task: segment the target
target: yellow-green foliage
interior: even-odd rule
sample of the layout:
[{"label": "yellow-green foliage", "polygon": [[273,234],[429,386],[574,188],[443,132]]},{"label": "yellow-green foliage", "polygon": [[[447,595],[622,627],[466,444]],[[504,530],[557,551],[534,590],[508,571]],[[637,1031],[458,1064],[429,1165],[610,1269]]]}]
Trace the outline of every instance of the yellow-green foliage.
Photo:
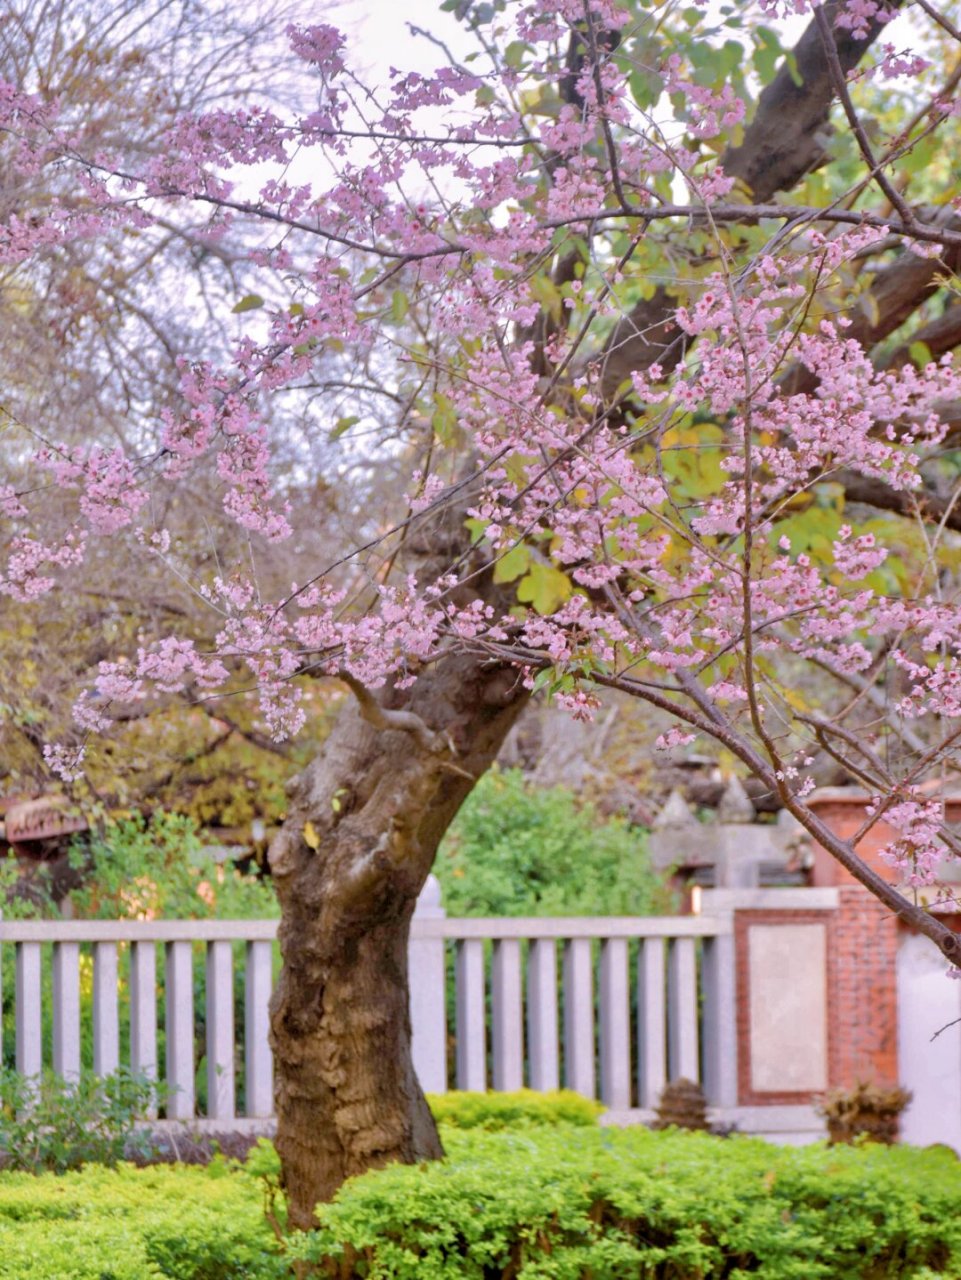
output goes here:
[{"label": "yellow-green foliage", "polygon": [[276,1157],[268,1143],[254,1153],[248,1171],[217,1161],[211,1168],[89,1169],[59,1177],[0,1173],[0,1280],[289,1280],[291,1254],[303,1254],[326,1280],[735,1280],[923,1280],[961,1277],[961,1166],[951,1152],[882,1146],[779,1148],[754,1139],[565,1124],[496,1131],[444,1129],[448,1160],[418,1167],[395,1166],[348,1181],[333,1204],[319,1208],[320,1230],[290,1243],[285,1256],[263,1220],[263,1180],[276,1178]]},{"label": "yellow-green foliage", "polygon": [[879,1147],[778,1147],[749,1138],[720,1139],[706,1134],[561,1126],[500,1132],[446,1132],[447,1162],[418,1168],[397,1166],[350,1181],[332,1204],[320,1210],[321,1229],[298,1247],[305,1257],[324,1262],[321,1274],[343,1280],[695,1280],[876,1280],[961,1276],[961,1166],[951,1152]]},{"label": "yellow-green foliage", "polygon": [[453,1092],[441,1095],[429,1095],[428,1100],[437,1123],[459,1129],[480,1129],[496,1131],[523,1125],[551,1126],[561,1124],[593,1126],[604,1109],[600,1104],[568,1090],[541,1093],[526,1089],[513,1092]]},{"label": "yellow-green foliage", "polygon": [[0,1173],[0,1280],[249,1280],[264,1280],[285,1274],[263,1215],[261,1198],[252,1179],[230,1172],[221,1161],[208,1169],[178,1166],[107,1169],[95,1165],[63,1176]]}]

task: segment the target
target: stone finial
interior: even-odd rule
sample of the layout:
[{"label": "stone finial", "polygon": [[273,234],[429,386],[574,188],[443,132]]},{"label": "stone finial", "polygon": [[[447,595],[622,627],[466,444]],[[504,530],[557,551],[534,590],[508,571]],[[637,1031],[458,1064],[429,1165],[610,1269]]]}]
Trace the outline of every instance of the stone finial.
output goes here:
[{"label": "stone finial", "polygon": [[436,917],[442,917],[446,915],[442,903],[441,886],[436,876],[429,874],[418,898],[414,914],[419,918]]},{"label": "stone finial", "polygon": [[754,822],[756,811],[738,777],[733,777],[726,788],[721,798],[717,811],[718,821],[727,824],[741,824]]},{"label": "stone finial", "polygon": [[679,789],[675,788],[670,794],[665,804],[656,817],[653,824],[654,829],[659,829],[699,825],[695,817]]}]

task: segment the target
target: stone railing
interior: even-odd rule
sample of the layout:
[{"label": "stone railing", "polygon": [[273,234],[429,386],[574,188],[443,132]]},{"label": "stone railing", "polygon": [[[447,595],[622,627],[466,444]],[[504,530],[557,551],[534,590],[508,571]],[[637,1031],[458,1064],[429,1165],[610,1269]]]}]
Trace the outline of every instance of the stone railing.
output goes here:
[{"label": "stone railing", "polygon": [[[410,958],[413,1053],[420,1080],[427,1091],[569,1087],[620,1112],[652,1109],[667,1078],[702,1079],[712,1104],[725,1109],[736,1103],[735,988],[731,913],[681,917],[558,919],[447,919],[435,884],[428,884],[411,927]],[[0,963],[14,962],[16,1062],[19,1071],[34,1076],[45,1066],[44,1025],[52,1026],[49,1065],[67,1078],[81,1069],[82,1009],[91,1003],[93,1069],[107,1075],[122,1061],[118,991],[125,987],[129,1002],[129,1067],[166,1083],[168,1119],[196,1120],[195,1069],[200,1052],[207,1056],[206,1123],[222,1127],[242,1118],[268,1118],[272,1109],[272,1067],[267,1035],[276,921],[0,922]],[[205,1047],[197,1045],[194,992],[201,951],[205,961]],[[158,1061],[158,980],[162,948],[164,1061]],[[242,1003],[233,972],[238,961],[242,968]],[[242,1044],[237,1040],[235,1010],[243,1022]],[[92,994],[92,1002],[81,1001],[81,981]],[[237,1108],[238,1081],[243,1081],[243,1108]],[[449,981],[454,1024],[449,1027]]]}]

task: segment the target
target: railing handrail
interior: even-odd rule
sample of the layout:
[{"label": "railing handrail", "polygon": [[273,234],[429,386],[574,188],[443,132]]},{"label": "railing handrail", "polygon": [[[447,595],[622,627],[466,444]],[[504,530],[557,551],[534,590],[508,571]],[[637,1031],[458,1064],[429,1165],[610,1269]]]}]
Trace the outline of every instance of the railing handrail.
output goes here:
[{"label": "railing handrail", "polygon": [[[412,932],[413,939],[509,939],[642,938],[711,937],[730,932],[730,922],[723,914],[692,916],[608,917],[571,917],[413,918]],[[277,936],[278,919],[198,920],[164,919],[160,920],[60,920],[0,921],[0,942],[71,942],[76,943],[152,941],[156,942],[271,941]]]},{"label": "railing handrail", "polygon": [[165,919],[148,921],[140,920],[39,920],[0,922],[0,942],[18,943],[27,942],[71,942],[76,943],[152,941],[156,942],[270,941],[276,937],[279,921],[275,919],[237,920],[200,919],[196,920]]},{"label": "railing handrail", "polygon": [[413,920],[413,935],[426,938],[465,939],[554,939],[563,940],[579,938],[611,939],[616,938],[644,938],[709,937],[730,931],[730,926],[723,916],[693,916],[605,917],[480,917]]}]

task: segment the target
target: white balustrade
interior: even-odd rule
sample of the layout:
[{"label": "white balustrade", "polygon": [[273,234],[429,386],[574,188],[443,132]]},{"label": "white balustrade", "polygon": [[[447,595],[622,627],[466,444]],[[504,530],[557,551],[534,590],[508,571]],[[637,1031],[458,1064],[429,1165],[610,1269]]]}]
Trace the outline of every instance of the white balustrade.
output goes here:
[{"label": "white balustrade", "polygon": [[192,943],[177,940],[168,943],[166,949],[166,1081],[167,1093],[166,1105],[167,1117],[175,1119],[192,1119],[195,1111],[193,964]]},{"label": "white balustrade", "polygon": [[119,1065],[118,972],[117,944],[111,941],[94,942],[93,953],[93,1070],[97,1076],[106,1076],[116,1071]]},{"label": "white balustrade", "polygon": [[662,937],[646,937],[640,942],[638,962],[638,1096],[641,1108],[653,1109],[667,1081],[666,1061],[665,942]]},{"label": "white balustrade", "polygon": [[15,981],[16,1070],[28,1078],[40,1075],[42,1067],[42,1011],[41,946],[39,942],[26,941],[17,947]]},{"label": "white balustrade", "polygon": [[457,1088],[462,1090],[485,1091],[487,1086],[486,1047],[485,981],[483,942],[480,938],[459,941],[456,957],[456,1076]]},{"label": "white balustrade", "polygon": [[563,970],[564,994],[564,1044],[565,1086],[592,1099],[595,1095],[595,1051],[593,989],[593,969],[590,937],[571,938],[565,944]]},{"label": "white balustrade", "polygon": [[130,947],[130,1065],[133,1072],[153,1080],[158,1079],[157,1034],[157,992],[156,988],[157,964],[156,942],[151,941],[134,941]]},{"label": "white balustrade", "polygon": [[272,981],[272,947],[270,942],[254,940],[246,943],[245,1002],[245,1081],[246,1115],[253,1117],[268,1117],[273,1112],[273,1065],[269,1042],[269,1003]]},{"label": "white balustrade", "polygon": [[53,1070],[66,1079],[78,1079],[81,1067],[80,1052],[81,1041],[80,1024],[79,944],[75,942],[56,942],[53,948],[52,978],[53,1020]]},{"label": "white balustrade", "polygon": [[530,1068],[530,1088],[541,1091],[557,1090],[560,1081],[559,1058],[557,962],[556,943],[553,938],[536,938],[530,944],[528,963],[528,996],[527,1015]]},{"label": "white balustrade", "polygon": [[[731,912],[679,918],[448,919],[434,891],[413,918],[409,958],[414,1062],[422,1083],[434,1093],[452,1086],[474,1090],[555,1089],[560,1082],[619,1111],[653,1108],[668,1077],[698,1077],[702,1033],[705,1083],[712,1103],[726,1107],[736,1104],[734,949]],[[195,980],[205,980],[207,1101],[204,1124],[228,1128],[236,1118],[238,1072],[243,1071],[244,1117],[268,1119],[273,1111],[273,1067],[269,1044],[269,1006],[277,925],[275,921],[90,921],[0,922],[0,953],[12,944],[16,954],[16,1062],[22,1073],[36,1076],[42,1069],[42,946],[53,942],[53,1068],[68,1077],[80,1071],[82,947],[92,952],[94,1070],[106,1075],[121,1062],[118,979],[129,994],[129,1064],[132,1070],[165,1083],[164,1114],[171,1120],[198,1122],[195,1085],[199,1054],[195,1009]],[[446,951],[454,947],[456,1061],[453,1081],[447,1072]],[[158,947],[162,946],[166,1060],[158,1063]],[[243,965],[242,1045],[237,1039],[234,962]]]},{"label": "white balustrade", "polygon": [[417,902],[408,951],[408,967],[412,980],[410,984],[410,1009],[412,1029],[411,1053],[415,1070],[424,1091],[441,1094],[447,1087],[446,945],[443,937],[420,937],[417,926],[424,920],[442,920],[446,914],[441,904],[440,887],[435,877],[430,875]]},{"label": "white balustrade", "polygon": [[703,986],[704,1088],[710,1102],[716,1106],[733,1107],[737,1102],[737,1010],[734,939],[732,931],[703,940]]},{"label": "white balustrade", "polygon": [[207,944],[206,990],[207,1113],[211,1118],[226,1121],[233,1120],[235,1113],[233,972],[231,942],[215,941]]},{"label": "white balustrade", "polygon": [[671,1079],[685,1078],[694,1081],[700,1078],[698,1037],[696,953],[694,938],[680,937],[670,943],[668,967],[668,1054],[669,1074]]},{"label": "white balustrade", "polygon": [[630,985],[628,965],[628,941],[624,939],[607,939],[601,945],[599,997],[601,1002],[599,1011],[601,1099],[608,1106],[615,1109],[626,1109],[631,1107],[631,1059]]},{"label": "white balustrade", "polygon": [[513,1091],[522,1088],[524,1055],[523,1036],[523,994],[522,989],[520,939],[502,939],[494,944],[492,967],[492,1029],[493,1089],[500,1091]]}]

